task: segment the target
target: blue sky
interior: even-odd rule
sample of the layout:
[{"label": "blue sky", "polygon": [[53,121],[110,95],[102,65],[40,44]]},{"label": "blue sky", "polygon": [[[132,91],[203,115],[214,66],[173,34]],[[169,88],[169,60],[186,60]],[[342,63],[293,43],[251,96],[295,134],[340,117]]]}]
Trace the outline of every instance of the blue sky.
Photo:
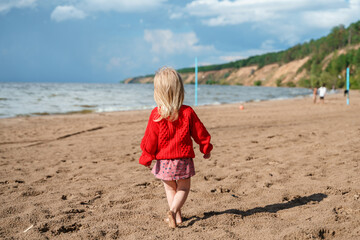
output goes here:
[{"label": "blue sky", "polygon": [[360,12],[360,0],[223,0],[193,0],[179,1],[150,0],[0,0],[0,82],[79,82],[114,83],[129,77],[151,74],[164,65],[171,66],[177,69],[193,66],[196,55],[200,65],[222,63],[245,58],[259,54],[286,49],[296,44],[327,35],[333,27],[343,23],[346,27],[351,23],[359,20]]}]

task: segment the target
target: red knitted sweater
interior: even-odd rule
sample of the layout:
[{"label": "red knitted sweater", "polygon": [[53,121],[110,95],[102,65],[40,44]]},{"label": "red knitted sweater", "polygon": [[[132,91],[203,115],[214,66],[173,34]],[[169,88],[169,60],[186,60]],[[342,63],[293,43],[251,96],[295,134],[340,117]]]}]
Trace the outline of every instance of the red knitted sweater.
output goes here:
[{"label": "red knitted sweater", "polygon": [[191,136],[200,147],[200,151],[204,154],[209,154],[213,147],[210,141],[211,137],[207,130],[191,107],[183,105],[179,111],[178,119],[172,122],[164,119],[158,122],[153,121],[159,118],[159,115],[157,107],[152,110],[145,133],[140,146],[143,152],[139,160],[140,164],[147,166],[151,165],[152,160],[188,158],[195,158]]}]

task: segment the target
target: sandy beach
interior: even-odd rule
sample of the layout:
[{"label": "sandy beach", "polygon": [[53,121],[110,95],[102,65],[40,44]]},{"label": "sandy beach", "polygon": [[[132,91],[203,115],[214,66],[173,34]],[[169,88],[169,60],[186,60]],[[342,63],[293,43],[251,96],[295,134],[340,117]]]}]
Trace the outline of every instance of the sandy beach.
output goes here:
[{"label": "sandy beach", "polygon": [[137,163],[141,152],[140,145],[151,110],[75,115],[65,115],[0,119],[0,239],[360,239],[360,93],[352,90],[349,107],[341,93],[327,96],[324,104],[313,104],[311,97],[297,99],[246,103],[244,111],[239,109],[240,104],[194,107],[197,113],[211,134],[214,147],[211,159],[203,160],[197,146],[195,162],[196,175],[192,179],[192,189],[183,209],[184,223],[172,231],[164,221],[168,208],[162,183],[154,177],[148,169]]}]

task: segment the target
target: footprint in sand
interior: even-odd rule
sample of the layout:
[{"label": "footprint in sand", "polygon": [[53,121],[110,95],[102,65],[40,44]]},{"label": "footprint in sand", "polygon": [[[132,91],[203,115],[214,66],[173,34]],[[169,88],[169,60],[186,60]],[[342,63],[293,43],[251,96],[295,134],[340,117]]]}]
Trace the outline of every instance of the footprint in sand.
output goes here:
[{"label": "footprint in sand", "polygon": [[205,181],[211,180],[210,179],[212,176],[213,178],[213,175],[207,175],[203,177]]},{"label": "footprint in sand", "polygon": [[209,175],[207,175],[203,177],[205,181],[210,181],[208,180],[214,179],[216,181],[221,181],[225,179],[227,177],[217,177],[211,174]]},{"label": "footprint in sand", "polygon": [[85,209],[71,209],[63,212],[66,214],[75,214],[84,213],[85,211]]},{"label": "footprint in sand", "polygon": [[221,181],[225,179],[227,177],[215,177],[214,180],[219,181]]},{"label": "footprint in sand", "polygon": [[318,230],[317,233],[317,234],[320,239],[329,239],[330,237],[334,237],[336,233],[335,231],[323,228],[322,228]]},{"label": "footprint in sand", "polygon": [[250,161],[254,159],[254,157],[252,156],[247,156],[245,160],[248,161]]},{"label": "footprint in sand", "polygon": [[81,226],[83,225],[77,223],[73,223],[75,224],[64,226],[64,225],[57,229],[57,230],[51,232],[56,235],[60,235],[62,233],[66,233],[70,232],[79,231]]},{"label": "footprint in sand", "polygon": [[80,204],[83,205],[92,205],[94,201],[102,197],[103,192],[101,191],[96,191],[95,195],[96,196],[91,199],[86,201],[81,201]]},{"label": "footprint in sand", "polygon": [[220,187],[210,190],[210,192],[215,193],[227,193],[231,192],[231,190],[227,188]]},{"label": "footprint in sand", "polygon": [[50,227],[48,223],[44,223],[46,224],[42,224],[37,228],[40,233],[45,233],[49,231],[50,229]]},{"label": "footprint in sand", "polygon": [[23,197],[29,197],[41,195],[43,192],[41,191],[37,191],[33,189],[30,189],[26,191],[21,194]]},{"label": "footprint in sand", "polygon": [[146,188],[150,186],[150,183],[148,182],[143,182],[145,183],[135,184],[135,188],[136,187]]}]

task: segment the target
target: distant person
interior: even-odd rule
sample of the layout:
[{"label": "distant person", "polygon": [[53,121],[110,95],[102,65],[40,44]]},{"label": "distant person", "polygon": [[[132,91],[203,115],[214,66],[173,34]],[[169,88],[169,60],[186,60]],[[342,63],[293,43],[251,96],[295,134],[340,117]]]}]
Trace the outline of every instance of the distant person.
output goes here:
[{"label": "distant person", "polygon": [[313,102],[315,105],[317,98],[317,94],[318,88],[316,87],[314,87],[313,92]]},{"label": "distant person", "polygon": [[349,92],[346,88],[344,91],[344,97],[346,97],[349,93]]},{"label": "distant person", "polygon": [[180,75],[173,68],[163,67],[156,74],[154,78],[154,98],[157,106],[152,110],[144,136],[141,143],[142,154],[138,163],[150,168],[152,160],[157,160],[155,165],[153,166],[152,171],[156,178],[161,179],[164,185],[168,203],[170,209],[167,213],[168,220],[170,228],[176,228],[178,223],[182,223],[181,208],[186,200],[190,190],[190,178],[195,175],[193,159],[195,156],[193,146],[192,137],[199,146],[205,160],[210,158],[213,146],[210,142],[211,136],[194,111],[190,106],[183,105],[184,95],[184,86]]},{"label": "distant person", "polygon": [[336,93],[337,92],[335,86],[336,85],[333,85],[331,90],[330,93]]},{"label": "distant person", "polygon": [[322,87],[319,88],[319,93],[320,101],[323,105],[324,102],[324,100],[326,93],[326,88],[324,83],[322,86]]}]

